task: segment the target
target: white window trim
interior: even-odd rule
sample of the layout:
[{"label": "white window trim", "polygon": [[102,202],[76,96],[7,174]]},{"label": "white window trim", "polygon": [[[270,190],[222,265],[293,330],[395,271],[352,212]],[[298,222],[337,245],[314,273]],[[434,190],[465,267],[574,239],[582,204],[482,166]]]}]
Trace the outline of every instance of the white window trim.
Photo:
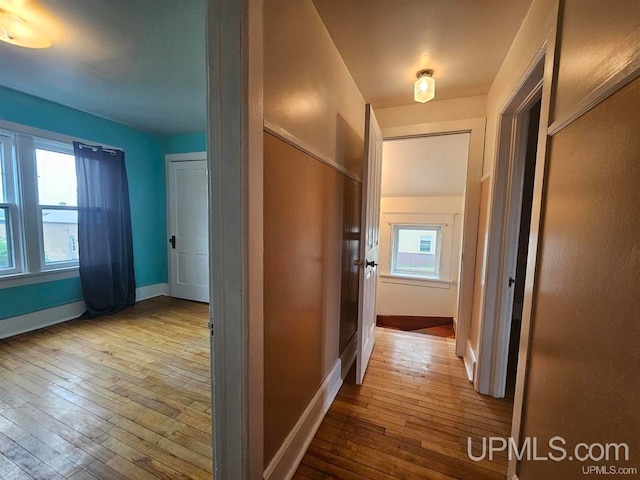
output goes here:
[{"label": "white window trim", "polygon": [[[22,164],[16,172],[10,164],[11,174],[20,186],[20,191],[13,191],[12,203],[16,205],[11,213],[13,239],[14,243],[14,269],[4,270],[0,278],[0,289],[77,277],[78,273],[78,262],[61,262],[54,265],[45,265],[44,256],[41,252],[43,239],[40,216],[41,208],[38,201],[35,153],[35,144],[47,145],[52,143],[58,146],[63,143],[69,153],[73,152],[71,145],[75,141],[82,143],[100,145],[104,148],[123,149],[102,142],[65,135],[0,119],[0,135],[12,139],[13,150],[12,154],[16,155],[20,152]],[[35,208],[28,208],[23,212],[25,203],[35,201]],[[33,182],[27,182],[21,177],[32,178]],[[29,158],[25,160],[22,156],[25,152]],[[25,168],[34,170],[25,173]],[[24,220],[20,226],[19,218]]]},{"label": "white window trim", "polygon": [[[47,264],[44,255],[44,225],[42,220],[43,210],[78,210],[77,206],[68,206],[41,204],[39,200],[38,186],[36,177],[35,194],[35,199],[30,199],[31,201],[35,200],[35,205],[29,205],[28,213],[35,213],[38,228],[37,237],[38,256],[40,261],[39,272],[56,271],[79,266],[79,261],[77,260],[54,262]],[[37,178],[37,163],[35,153],[36,149],[46,150],[54,152],[58,152],[74,156],[73,146],[67,142],[54,141],[47,139],[28,137],[32,144],[29,151],[33,153],[33,159],[29,159],[33,162],[33,167]],[[33,237],[26,236],[28,239]]]},{"label": "white window trim", "polygon": [[[442,277],[442,254],[443,234],[447,224],[441,224],[391,223],[391,247],[389,275],[392,275],[396,277],[429,280],[442,280],[449,281]],[[397,271],[395,263],[396,257],[396,251],[400,229],[408,229],[430,231],[436,230],[436,252],[431,254],[436,256],[436,272],[434,275],[418,274],[412,274],[408,272]],[[419,254],[428,254],[430,253],[416,252]]]},{"label": "white window trim", "polygon": [[15,274],[24,271],[23,256],[19,253],[23,251],[23,240],[21,232],[19,219],[21,214],[19,208],[20,201],[16,197],[19,192],[16,192],[15,187],[17,171],[15,171],[13,162],[6,160],[13,157],[15,145],[15,135],[7,134],[0,132],[2,139],[3,150],[2,154],[5,160],[3,166],[5,177],[8,180],[4,186],[7,203],[2,203],[2,207],[8,207],[9,213],[9,225],[10,233],[9,237],[12,244],[12,268],[3,270],[3,276]]},{"label": "white window trim", "polygon": [[77,267],[70,267],[44,271],[27,273],[21,273],[5,276],[0,278],[0,290],[7,288],[17,287],[34,284],[42,283],[79,277],[79,268]]},{"label": "white window trim", "polygon": [[[435,213],[431,214],[412,212],[383,212],[381,216],[381,234],[388,238],[389,247],[380,252],[380,283],[390,283],[421,287],[446,289],[457,284],[457,272],[452,270],[453,262],[453,236],[455,229],[455,221],[458,213]],[[441,255],[440,278],[419,277],[403,274],[392,273],[393,244],[394,240],[393,225],[412,226],[442,226],[442,239],[440,243],[443,249]]]},{"label": "white window trim", "polygon": [[450,280],[446,280],[433,278],[411,276],[391,273],[389,274],[379,274],[382,283],[386,283],[424,287],[428,287],[446,289],[450,288],[452,285],[456,285],[457,283]]}]

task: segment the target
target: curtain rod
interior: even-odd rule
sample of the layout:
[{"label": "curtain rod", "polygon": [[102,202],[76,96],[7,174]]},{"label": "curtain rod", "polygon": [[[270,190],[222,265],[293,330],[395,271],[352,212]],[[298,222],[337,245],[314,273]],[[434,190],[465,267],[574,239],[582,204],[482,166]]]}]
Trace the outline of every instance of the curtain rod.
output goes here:
[{"label": "curtain rod", "polygon": [[80,149],[85,148],[86,148],[90,149],[95,152],[99,149],[97,148],[102,148],[102,150],[107,152],[112,155],[115,156],[117,152],[122,150],[108,149],[110,148],[108,148],[89,145],[78,142],[77,142]]}]

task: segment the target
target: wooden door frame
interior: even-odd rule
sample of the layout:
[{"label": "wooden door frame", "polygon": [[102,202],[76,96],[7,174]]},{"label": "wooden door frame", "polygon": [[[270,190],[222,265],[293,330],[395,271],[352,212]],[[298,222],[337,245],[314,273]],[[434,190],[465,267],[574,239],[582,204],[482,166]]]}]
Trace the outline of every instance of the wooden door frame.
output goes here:
[{"label": "wooden door frame", "polygon": [[460,133],[470,133],[469,152],[467,166],[463,230],[462,259],[460,270],[459,287],[458,315],[456,331],[456,355],[464,358],[468,375],[472,375],[473,353],[469,342],[473,296],[476,249],[483,163],[486,119],[484,117],[470,119],[382,128],[383,140],[393,140],[429,136],[435,136]]},{"label": "wooden door frame", "polygon": [[207,35],[208,119],[207,129],[210,227],[210,309],[213,437],[213,477],[219,479],[251,480],[262,478],[264,469],[263,460],[263,355],[263,166],[263,0],[206,0]]},{"label": "wooden door frame", "polygon": [[497,140],[497,156],[492,168],[485,281],[485,287],[482,298],[479,331],[478,359],[475,386],[478,392],[500,398],[505,394],[506,377],[511,321],[505,313],[505,302],[509,272],[504,272],[504,262],[513,254],[507,241],[509,231],[513,231],[509,222],[509,210],[508,203],[514,166],[524,158],[526,147],[519,134],[522,127],[519,117],[532,105],[541,89],[541,102],[540,124],[537,147],[535,175],[523,307],[513,426],[519,428],[522,404],[518,405],[518,395],[522,399],[525,380],[532,311],[532,298],[535,285],[535,275],[546,163],[547,141],[547,129],[549,121],[555,52],[556,30],[554,26],[505,103],[501,111]]},{"label": "wooden door frame", "polygon": [[[199,151],[197,152],[191,152],[165,155],[165,180],[166,190],[165,194],[166,198],[166,219],[167,239],[171,237],[172,233],[170,218],[170,193],[169,172],[170,164],[173,162],[198,161],[207,160],[207,151]],[[168,286],[168,295],[173,296],[171,277],[172,273],[171,264],[171,252],[172,248],[167,240],[166,244],[167,248]]]}]

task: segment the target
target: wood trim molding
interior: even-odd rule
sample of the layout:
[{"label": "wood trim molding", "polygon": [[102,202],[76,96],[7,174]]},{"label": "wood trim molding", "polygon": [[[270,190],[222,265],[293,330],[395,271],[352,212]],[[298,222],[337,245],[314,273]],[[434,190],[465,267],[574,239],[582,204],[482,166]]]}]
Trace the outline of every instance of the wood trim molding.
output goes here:
[{"label": "wood trim molding", "polygon": [[290,480],[294,475],[301,461],[339,390],[347,373],[355,360],[356,350],[356,336],[354,336],[338,359],[334,363],[332,367],[301,416],[287,436],[280,448],[265,470],[263,476],[264,480]]},{"label": "wood trim molding", "polygon": [[78,317],[86,311],[86,306],[83,300],[51,308],[9,318],[0,321],[0,339],[10,337],[67,321]]},{"label": "wood trim molding", "polygon": [[[0,339],[11,337],[57,324],[77,318],[83,314],[86,310],[86,306],[83,300],[66,304],[0,320]],[[136,303],[142,301],[159,296],[168,296],[169,285],[165,283],[160,283],[136,288]]]},{"label": "wood trim molding", "polygon": [[200,151],[196,152],[189,152],[183,153],[165,154],[165,161],[168,162],[192,161],[203,160],[207,159],[207,151]]},{"label": "wood trim molding", "polygon": [[[545,192],[545,182],[547,167],[547,159],[549,140],[547,135],[540,135],[545,131],[541,128],[538,139],[534,186],[531,217],[526,271],[525,286],[521,324],[521,329],[514,401],[511,436],[516,442],[520,441],[524,403],[524,396],[527,380],[527,372],[529,365],[529,351],[532,330],[533,300],[535,293],[539,245],[539,237],[541,229],[543,203]],[[556,56],[557,32],[555,27],[547,38],[547,51],[545,59],[540,125],[549,125]],[[512,479],[518,479],[516,473],[518,462],[517,458],[511,458],[508,464],[508,475],[512,475]],[[555,15],[558,16],[558,6],[556,5]]]},{"label": "wood trim molding", "polygon": [[465,368],[469,382],[473,383],[475,379],[475,371],[477,360],[477,358],[470,341],[468,340],[466,343],[466,349],[463,358]]},{"label": "wood trim molding", "polygon": [[488,173],[482,177],[480,181],[482,183],[484,183],[491,180],[492,176],[492,174],[490,173]]},{"label": "wood trim molding", "polygon": [[170,295],[169,291],[170,289],[168,283],[160,283],[136,288],[136,302],[141,301],[160,296],[168,296]]},{"label": "wood trim molding", "polygon": [[447,325],[453,325],[453,317],[421,316],[393,315],[377,315],[376,320],[376,325],[379,326],[392,328],[405,331],[409,331]]},{"label": "wood trim molding", "polygon": [[208,94],[207,103],[209,118],[207,133],[209,180],[210,300],[213,442],[213,478],[245,480],[261,478],[264,469],[263,460],[263,367],[264,363],[263,244],[263,0],[211,0],[206,2]]},{"label": "wood trim molding", "polygon": [[100,145],[104,148],[113,149],[122,149],[122,147],[113,146],[105,143],[93,140],[89,140],[73,136],[51,131],[1,119],[0,120],[0,129],[5,129],[15,133],[32,136],[64,143],[71,143],[75,141],[82,143],[94,145]]},{"label": "wood trim molding", "polygon": [[626,85],[640,76],[640,52],[617,71],[595,88],[579,102],[575,104],[571,110],[551,124],[548,129],[548,135],[553,136],[577,119],[605,100]]},{"label": "wood trim molding", "polygon": [[361,183],[362,183],[362,178],[347,169],[299,138],[289,131],[266,119],[264,119],[264,130],[308,155],[350,178]]}]

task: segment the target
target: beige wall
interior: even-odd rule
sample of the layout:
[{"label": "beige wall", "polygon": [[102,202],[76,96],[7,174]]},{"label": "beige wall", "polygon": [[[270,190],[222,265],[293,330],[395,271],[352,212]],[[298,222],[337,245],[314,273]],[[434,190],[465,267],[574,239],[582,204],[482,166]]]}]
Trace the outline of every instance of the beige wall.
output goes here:
[{"label": "beige wall", "polygon": [[536,54],[542,47],[550,29],[554,26],[556,21],[554,11],[557,0],[534,0],[516,36],[487,96],[487,124],[483,175],[491,174],[497,153],[497,134],[501,111],[505,108],[511,94],[516,88],[527,70],[531,65]]},{"label": "beige wall", "polygon": [[416,104],[379,109],[376,109],[376,114],[381,128],[458,120],[474,118],[481,118],[486,116],[486,108],[487,96],[476,96],[440,101],[436,100],[423,104]]},{"label": "beige wall", "polygon": [[[457,288],[459,272],[462,236],[464,197],[382,197],[381,208],[380,254],[380,274],[378,278],[376,312],[380,315],[400,315],[457,317]],[[388,222],[392,219],[398,223],[409,223],[421,218],[433,223],[446,222],[455,214],[454,223],[450,226],[452,235],[451,250],[444,252],[449,262],[450,284],[441,284],[433,282],[409,281],[397,278],[388,278],[384,276],[390,274],[392,230]]]},{"label": "beige wall", "polygon": [[[523,436],[538,436],[543,444],[556,435],[564,437],[569,444],[623,442],[630,446],[633,463],[589,462],[600,464],[638,467],[637,460],[640,449],[640,405],[637,400],[640,389],[640,357],[638,353],[640,297],[637,292],[640,281],[640,226],[638,184],[640,177],[640,144],[638,133],[640,126],[640,79],[634,82],[552,137],[543,218],[544,227],[539,258],[527,384],[524,397]],[[520,468],[520,480],[536,480],[542,478],[585,479],[576,462],[524,462]]]},{"label": "beige wall", "polygon": [[340,350],[357,329],[358,271],[352,262],[358,256],[357,243],[350,240],[349,233],[358,230],[360,211],[353,211],[359,206],[360,184],[270,134],[265,134],[264,152],[265,164],[264,284],[265,416],[265,462],[269,463],[295,424],[338,357]]},{"label": "beige wall", "polygon": [[623,66],[639,51],[638,41],[640,34],[640,2],[636,0],[617,0],[613,1],[589,0],[565,0],[562,12],[562,27],[560,39],[561,50],[563,54],[559,66],[556,87],[555,104],[551,121],[555,121],[567,116],[572,108]]},{"label": "beige wall", "polygon": [[[358,256],[361,184],[265,132],[265,191],[264,214],[265,236],[265,365],[264,432],[265,466],[271,461],[357,328],[358,272],[352,262]],[[264,0],[264,115],[266,120],[291,133],[313,150],[358,174],[362,172],[364,117],[364,101],[336,49],[310,0]]]},{"label": "beige wall", "polygon": [[361,144],[364,131],[364,100],[310,0],[265,0],[264,9],[265,34],[264,55],[264,111],[265,119],[280,126],[334,161],[359,174],[362,168],[362,151]]},{"label": "beige wall", "polygon": [[[640,448],[640,405],[637,400],[640,389],[640,358],[637,345],[640,334],[638,286],[640,282],[640,196],[638,192],[640,145],[640,80],[637,79],[559,131],[551,138],[539,255],[527,385],[524,393],[523,436],[537,436],[540,444],[557,435],[564,437],[571,446],[577,443],[628,443],[630,450],[631,462],[588,462],[584,465],[613,465],[637,468]],[[599,80],[590,78],[601,65],[613,58],[629,60],[640,55],[639,3],[635,1],[607,2],[603,5],[579,0],[566,0],[563,9],[556,110],[565,114],[573,109]],[[525,462],[519,468],[519,480],[535,480],[543,478],[582,479],[581,464],[574,462]],[[606,74],[613,75],[625,62],[618,62]]]},{"label": "beige wall", "polygon": [[[555,24],[555,6],[558,0],[534,0],[494,81],[487,97],[487,122],[486,126],[483,176],[492,175],[498,148],[498,128],[502,112],[527,71],[531,66],[537,53],[543,46],[549,32]],[[483,256],[476,258],[473,304],[470,329],[471,333],[470,342],[474,353],[478,353],[479,336],[485,289],[485,279],[487,250],[484,246],[476,251]],[[479,222],[477,238],[483,240],[487,239],[491,211],[492,183],[490,179],[483,187],[483,194],[487,210]]]}]

